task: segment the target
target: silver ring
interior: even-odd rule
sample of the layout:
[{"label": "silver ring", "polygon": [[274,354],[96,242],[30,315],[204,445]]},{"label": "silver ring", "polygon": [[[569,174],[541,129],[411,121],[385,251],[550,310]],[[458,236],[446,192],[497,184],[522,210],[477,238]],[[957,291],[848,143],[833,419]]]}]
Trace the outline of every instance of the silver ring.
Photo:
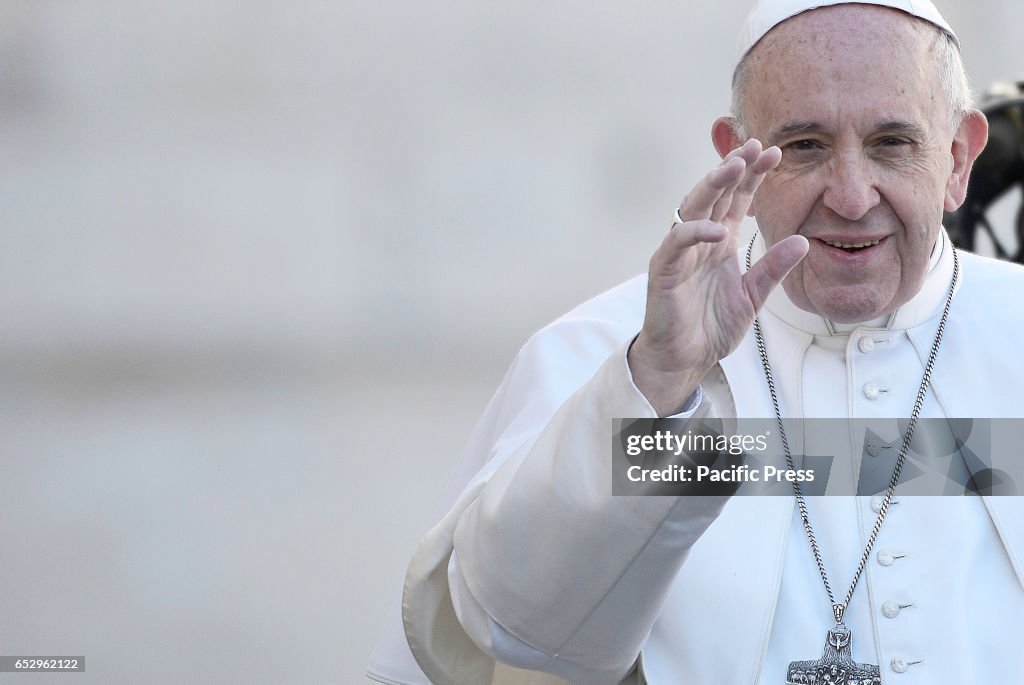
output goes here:
[{"label": "silver ring", "polygon": [[680,216],[679,211],[679,207],[676,207],[674,214],[674,220],[673,225],[685,223],[683,219]]}]

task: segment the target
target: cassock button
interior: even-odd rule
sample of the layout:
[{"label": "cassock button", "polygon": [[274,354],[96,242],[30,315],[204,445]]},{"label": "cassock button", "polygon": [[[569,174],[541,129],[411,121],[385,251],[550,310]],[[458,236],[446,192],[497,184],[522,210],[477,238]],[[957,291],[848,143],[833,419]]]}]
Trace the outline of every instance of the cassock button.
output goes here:
[{"label": "cassock button", "polygon": [[891,601],[887,601],[882,606],[882,614],[887,618],[891,619],[895,618],[899,615],[901,608],[898,603]]},{"label": "cassock button", "polygon": [[[870,505],[871,510],[876,514],[881,512],[882,505],[885,497],[877,495],[871,498]],[[900,500],[895,497],[894,496],[890,502],[890,514],[893,505],[898,504]]]},{"label": "cassock button", "polygon": [[890,566],[894,563],[895,559],[894,555],[890,551],[886,550],[881,550],[876,554],[877,561],[880,565],[885,566]]},{"label": "cassock button", "polygon": [[863,390],[864,394],[868,399],[872,400],[877,399],[880,394],[880,390],[878,385],[874,383],[869,383],[864,386]]},{"label": "cassock button", "polygon": [[859,350],[863,353],[867,354],[873,352],[875,348],[875,343],[873,339],[869,337],[861,337],[858,343]]},{"label": "cassock button", "polygon": [[896,658],[892,658],[890,665],[892,670],[897,673],[903,673],[907,671],[908,667],[908,663],[904,659]]}]

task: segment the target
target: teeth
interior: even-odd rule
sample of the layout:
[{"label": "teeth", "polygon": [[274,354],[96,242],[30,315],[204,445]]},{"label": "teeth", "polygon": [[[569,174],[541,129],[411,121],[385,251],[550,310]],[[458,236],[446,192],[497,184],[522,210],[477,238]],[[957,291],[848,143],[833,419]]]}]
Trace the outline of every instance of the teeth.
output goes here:
[{"label": "teeth", "polygon": [[830,246],[845,249],[857,249],[877,245],[881,240],[877,240],[857,243],[843,243],[835,241],[827,241],[826,239],[825,243]]}]

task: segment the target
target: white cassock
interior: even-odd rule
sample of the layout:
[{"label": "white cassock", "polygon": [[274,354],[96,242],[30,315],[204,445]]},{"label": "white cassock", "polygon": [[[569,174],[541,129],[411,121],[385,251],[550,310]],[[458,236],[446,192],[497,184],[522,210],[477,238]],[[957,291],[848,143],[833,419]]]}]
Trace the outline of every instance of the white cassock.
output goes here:
[{"label": "white cassock", "polygon": [[[411,562],[403,598],[406,646],[396,621],[388,625],[367,674],[384,683],[483,685],[492,681],[493,657],[579,683],[741,683],[767,685],[785,683],[788,662],[819,657],[833,616],[791,497],[611,497],[611,420],[657,415],[630,379],[625,352],[642,323],[647,280],[640,276],[586,303],[534,335],[521,351],[471,438],[454,480],[453,506],[421,543]],[[883,683],[1024,683],[1024,651],[1018,643],[1024,614],[1024,497],[902,497],[890,509],[844,620],[853,632],[855,661],[880,664]],[[952,277],[952,248],[942,231],[923,289],[890,319],[830,332],[823,319],[794,307],[779,287],[766,304],[761,320],[784,417],[905,417],[910,414]],[[961,278],[921,417],[1024,417],[1024,268],[960,252]],[[844,596],[877,515],[878,497],[809,498],[810,515],[837,600]],[[707,380],[686,415],[772,417],[772,408],[752,332]],[[500,668],[493,682],[560,682]],[[794,452],[816,453],[797,436]],[[851,435],[850,449],[859,453],[861,436]]]}]

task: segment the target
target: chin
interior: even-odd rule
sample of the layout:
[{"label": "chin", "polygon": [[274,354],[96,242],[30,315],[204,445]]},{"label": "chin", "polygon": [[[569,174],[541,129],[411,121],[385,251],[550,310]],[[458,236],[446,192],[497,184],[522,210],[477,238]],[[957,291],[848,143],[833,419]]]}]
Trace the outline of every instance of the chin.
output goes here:
[{"label": "chin", "polygon": [[848,324],[857,324],[862,323],[876,319],[888,314],[889,312],[882,311],[875,313],[870,313],[837,311],[832,313],[822,313],[822,316],[835,323]]},{"label": "chin", "polygon": [[870,321],[889,314],[895,309],[893,293],[879,292],[875,286],[862,284],[858,286],[817,291],[818,297],[807,297],[812,311],[836,323],[853,324]]},{"label": "chin", "polygon": [[790,283],[784,281],[783,286],[791,301],[800,308],[828,319],[836,323],[853,324],[872,320],[887,315],[894,309],[894,293],[879,292],[876,284],[859,284],[854,286],[836,287],[830,289],[820,288],[800,288],[794,293]]},{"label": "chin", "polygon": [[814,308],[820,315],[836,323],[855,324],[873,320],[891,313],[892,308],[885,305],[868,302],[862,299],[854,301],[842,301],[844,298],[835,298]]}]

